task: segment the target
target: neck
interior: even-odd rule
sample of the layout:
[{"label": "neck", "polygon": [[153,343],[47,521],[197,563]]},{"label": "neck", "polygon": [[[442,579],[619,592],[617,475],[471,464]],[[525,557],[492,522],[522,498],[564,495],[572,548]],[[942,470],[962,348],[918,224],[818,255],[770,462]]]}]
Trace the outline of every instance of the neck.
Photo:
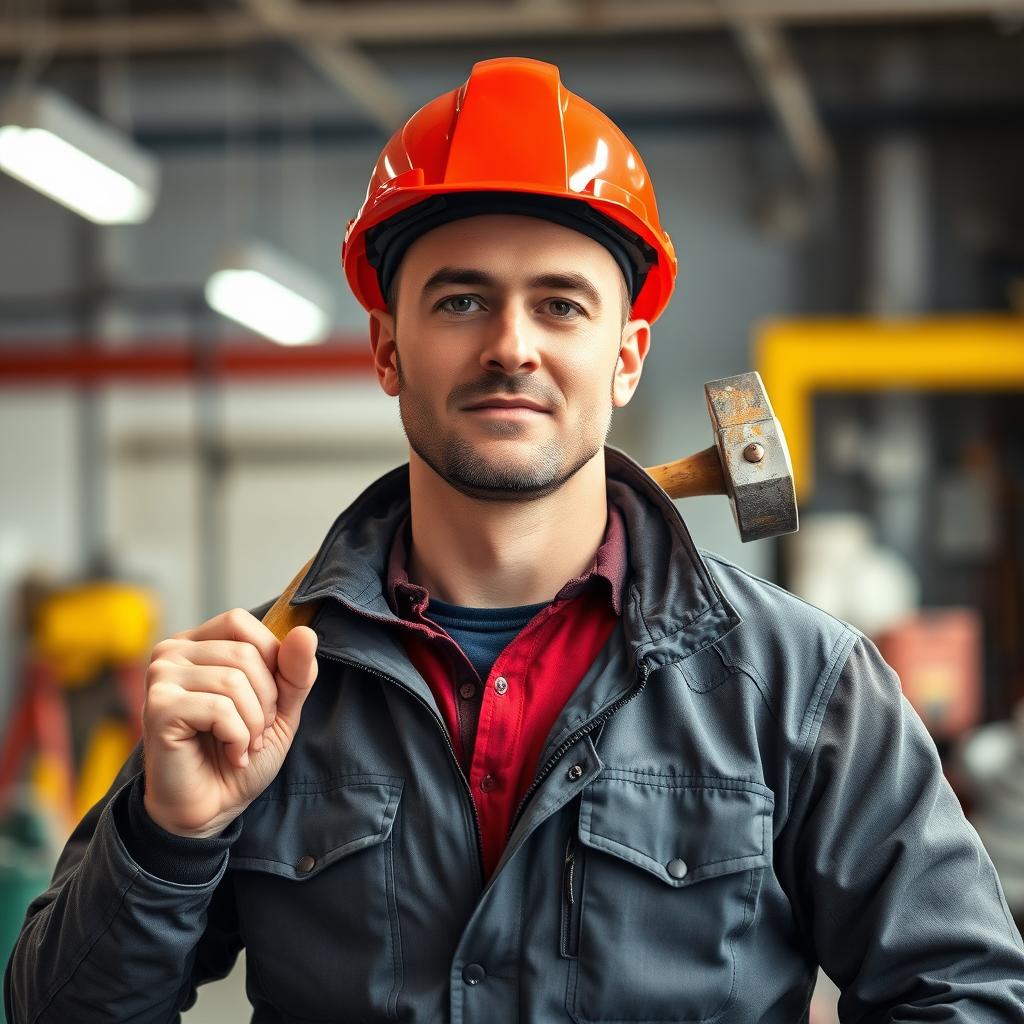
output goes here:
[{"label": "neck", "polygon": [[497,502],[476,500],[457,491],[410,451],[410,477],[412,544],[408,562],[408,577],[442,601],[469,607],[511,607],[550,601],[568,580],[586,572],[592,564],[606,529],[608,507],[603,449],[558,490],[540,499],[522,502]]}]

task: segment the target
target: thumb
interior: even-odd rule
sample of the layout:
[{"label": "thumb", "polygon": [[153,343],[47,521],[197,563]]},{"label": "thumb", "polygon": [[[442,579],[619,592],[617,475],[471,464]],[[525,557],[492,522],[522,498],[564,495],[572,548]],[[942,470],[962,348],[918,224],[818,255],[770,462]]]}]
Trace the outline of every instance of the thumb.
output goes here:
[{"label": "thumb", "polygon": [[278,690],[277,715],[287,723],[293,732],[298,726],[302,706],[317,676],[318,666],[315,656],[318,641],[317,634],[308,626],[297,626],[286,635],[278,650],[276,680]]}]

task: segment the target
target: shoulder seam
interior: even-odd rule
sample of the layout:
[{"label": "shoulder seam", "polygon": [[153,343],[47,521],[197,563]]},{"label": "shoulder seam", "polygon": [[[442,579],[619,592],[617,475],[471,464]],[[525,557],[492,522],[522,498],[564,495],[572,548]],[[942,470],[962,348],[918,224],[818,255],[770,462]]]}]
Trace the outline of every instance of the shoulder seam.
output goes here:
[{"label": "shoulder seam", "polygon": [[805,600],[798,595],[771,581],[757,575],[726,559],[711,552],[701,551],[702,555],[708,560],[713,561],[727,569],[735,570],[746,577],[782,594],[796,602],[827,618],[842,628],[844,632],[852,632],[858,637],[863,635],[859,629],[829,612]]},{"label": "shoulder seam", "polygon": [[828,705],[839,677],[848,660],[850,653],[861,634],[852,627],[848,627],[837,638],[824,669],[820,675],[810,702],[804,716],[801,732],[802,738],[795,767],[788,790],[787,805],[791,807],[794,795],[801,781],[819,732]]}]

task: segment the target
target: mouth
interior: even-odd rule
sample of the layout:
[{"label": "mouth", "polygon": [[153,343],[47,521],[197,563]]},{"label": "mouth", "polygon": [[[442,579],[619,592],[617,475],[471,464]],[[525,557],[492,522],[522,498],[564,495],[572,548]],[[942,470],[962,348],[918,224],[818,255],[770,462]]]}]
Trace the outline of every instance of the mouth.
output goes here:
[{"label": "mouth", "polygon": [[466,407],[464,411],[478,413],[499,414],[550,414],[549,410],[540,404],[532,400],[523,398],[509,399],[501,399],[493,398]]}]

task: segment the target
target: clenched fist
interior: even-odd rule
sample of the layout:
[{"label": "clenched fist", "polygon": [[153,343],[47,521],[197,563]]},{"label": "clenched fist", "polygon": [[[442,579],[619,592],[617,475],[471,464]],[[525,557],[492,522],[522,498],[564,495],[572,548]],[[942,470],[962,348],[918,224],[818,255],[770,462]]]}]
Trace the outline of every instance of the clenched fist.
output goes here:
[{"label": "clenched fist", "polygon": [[302,706],[317,676],[316,634],[306,626],[295,627],[279,642],[267,626],[246,611],[237,608],[156,644],[146,676],[146,694],[142,723],[145,770],[144,805],[149,816],[165,830],[182,836],[205,837],[219,833],[269,785],[279,772],[297,731]]}]

